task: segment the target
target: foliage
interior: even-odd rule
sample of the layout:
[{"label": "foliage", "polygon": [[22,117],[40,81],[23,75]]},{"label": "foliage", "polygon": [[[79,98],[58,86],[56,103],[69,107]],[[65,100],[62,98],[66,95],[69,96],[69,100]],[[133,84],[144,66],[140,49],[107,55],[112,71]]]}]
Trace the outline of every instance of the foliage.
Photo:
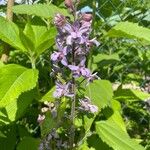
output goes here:
[{"label": "foliage", "polygon": [[[102,0],[96,0],[90,1],[81,0],[77,9],[86,12],[91,11],[82,7],[89,6],[93,14],[92,32],[90,37],[96,36],[101,45],[97,48],[93,47],[85,61],[86,67],[88,67],[101,78],[92,82],[87,84],[86,80],[82,77],[76,79],[77,93],[76,97],[74,118],[73,123],[70,117],[72,100],[66,96],[59,98],[54,98],[53,93],[58,87],[54,85],[56,78],[60,79],[63,84],[67,84],[64,79],[68,80],[72,78],[72,74],[60,63],[60,67],[65,73],[62,79],[60,73],[56,74],[57,68],[56,64],[50,61],[50,56],[57,47],[55,44],[55,39],[57,35],[57,31],[54,26],[53,19],[57,13],[65,15],[67,21],[73,22],[72,14],[70,13],[71,6],[68,6],[70,9],[66,10],[63,0],[49,1],[45,2],[40,0],[29,6],[23,2],[13,7],[14,17],[14,22],[9,21],[4,17],[0,16],[0,55],[2,55],[9,46],[9,57],[8,62],[0,62],[0,141],[2,150],[10,150],[12,149],[23,150],[27,149],[36,150],[43,145],[56,149],[64,149],[97,150],[101,147],[102,150],[148,150],[150,146],[150,136],[149,132],[150,114],[150,105],[149,101],[150,95],[149,83],[150,65],[150,31],[149,27],[150,17],[150,13],[149,8],[150,4],[149,0],[142,1],[126,0],[112,0],[108,1]],[[82,97],[85,97],[86,106],[94,108],[98,108],[98,112],[92,113],[88,111],[84,111],[79,102],[82,102]],[[74,149],[70,145],[70,136],[74,135]],[[5,4],[0,6],[0,11],[4,12],[6,8]]]}]

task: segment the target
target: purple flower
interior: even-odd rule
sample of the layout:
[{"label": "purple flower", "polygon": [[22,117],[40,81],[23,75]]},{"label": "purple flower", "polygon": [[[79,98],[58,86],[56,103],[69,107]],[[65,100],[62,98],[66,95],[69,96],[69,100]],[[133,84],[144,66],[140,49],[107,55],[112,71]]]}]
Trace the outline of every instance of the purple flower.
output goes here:
[{"label": "purple flower", "polygon": [[82,76],[86,78],[88,78],[91,74],[90,70],[82,66],[80,66],[68,65],[69,69],[73,72],[73,76],[76,78]]},{"label": "purple flower", "polygon": [[54,20],[54,24],[58,27],[63,27],[66,22],[66,18],[62,15],[58,13],[58,14],[55,15]]},{"label": "purple flower", "polygon": [[87,23],[82,25],[82,27],[79,21],[76,21],[72,26],[68,24],[69,25],[65,27],[66,32],[69,34],[66,39],[66,44],[68,45],[72,45],[73,42],[80,44],[84,44],[86,41],[87,36],[89,35],[90,29],[91,24],[89,22],[85,22]]},{"label": "purple flower", "polygon": [[61,61],[61,63],[65,66],[67,66],[67,60],[63,52],[54,52],[51,56],[51,60],[56,63],[57,62]]},{"label": "purple flower", "polygon": [[91,75],[87,78],[87,83],[90,84],[88,83],[93,82],[93,80],[98,79],[100,78],[97,76],[97,72],[93,74],[89,74]]},{"label": "purple flower", "polygon": [[67,53],[66,50],[68,49],[64,48],[64,50],[56,52],[54,52],[51,56],[51,60],[55,63],[60,62],[65,66],[67,66],[68,65],[66,57]]},{"label": "purple flower", "polygon": [[95,45],[97,47],[101,44],[95,39],[97,38],[94,38],[90,40],[87,40],[87,46],[91,47],[91,46]]},{"label": "purple flower", "polygon": [[53,94],[54,97],[57,98],[62,98],[60,97],[65,96],[71,97],[74,95],[70,92],[71,86],[71,84],[69,83],[65,84],[59,83],[61,82],[56,82],[56,90]]},{"label": "purple flower", "polygon": [[79,109],[85,111],[92,113],[94,113],[98,112],[98,107],[96,106],[91,104],[90,100],[87,96],[86,98],[79,100],[80,104],[80,105]]}]

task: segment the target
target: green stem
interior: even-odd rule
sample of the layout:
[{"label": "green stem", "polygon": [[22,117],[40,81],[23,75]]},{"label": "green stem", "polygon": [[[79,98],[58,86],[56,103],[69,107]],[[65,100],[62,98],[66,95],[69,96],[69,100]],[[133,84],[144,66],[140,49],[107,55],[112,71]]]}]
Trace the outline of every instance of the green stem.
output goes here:
[{"label": "green stem", "polygon": [[[72,75],[72,92],[74,95],[72,98],[71,111],[71,115],[70,119],[71,121],[70,136],[70,149],[72,150],[74,146],[74,142],[75,132],[74,120],[75,122],[74,118],[75,120],[75,109],[76,105],[75,107],[76,103],[76,89],[75,78],[73,77],[73,73]],[[72,65],[75,65],[75,52],[74,54],[75,48],[74,43],[73,45],[72,52],[73,50],[72,55]]]},{"label": "green stem", "polygon": [[31,59],[31,63],[32,69],[36,69],[36,65],[35,61],[36,63],[35,59],[31,58],[30,61]]},{"label": "green stem", "polygon": [[[30,60],[32,69],[36,69],[36,59],[32,56],[30,56]],[[37,89],[37,93],[39,98],[41,97],[40,94],[41,96],[39,89],[39,82],[37,82],[36,89]]]}]

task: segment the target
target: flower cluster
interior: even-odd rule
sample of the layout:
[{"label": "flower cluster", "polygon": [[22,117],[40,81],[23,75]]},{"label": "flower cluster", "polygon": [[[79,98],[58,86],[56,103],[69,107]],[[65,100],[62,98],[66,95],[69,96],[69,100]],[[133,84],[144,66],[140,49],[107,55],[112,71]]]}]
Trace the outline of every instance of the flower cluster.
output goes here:
[{"label": "flower cluster", "polygon": [[[57,66],[57,71],[53,69],[56,75],[56,72],[58,71],[60,73],[58,70],[62,70],[59,68],[63,68],[70,70],[70,71],[75,79],[81,77],[82,77],[87,80],[87,83],[91,82],[99,77],[95,74],[97,73],[92,74],[90,70],[86,67],[86,58],[89,52],[90,52],[90,48],[94,45],[99,47],[99,43],[95,38],[91,39],[90,38],[92,19],[92,14],[84,13],[77,15],[77,20],[76,18],[73,22],[69,20],[64,16],[60,14],[56,14],[56,15],[54,19],[54,23],[57,28],[58,32],[58,34],[56,38],[56,43],[57,51],[56,51],[51,55],[51,59],[56,69],[56,65]],[[54,97],[56,98],[60,98],[63,96],[69,96],[69,97],[73,96],[73,93],[71,93],[71,81],[65,81],[65,83],[58,81],[57,80],[56,85],[56,90],[54,93]],[[65,1],[66,6],[73,11],[74,11],[74,9],[73,5],[70,0],[69,1]]]},{"label": "flower cluster", "polygon": [[49,111],[54,119],[55,118],[57,117],[57,103],[53,104],[55,103],[51,103],[46,101],[44,103],[44,107],[41,108],[41,114],[38,115],[38,119],[37,120],[40,124],[44,122],[42,121],[44,121],[46,117],[45,118],[45,113]]},{"label": "flower cluster", "polygon": [[52,129],[50,133],[48,134],[46,138],[42,140],[39,146],[38,150],[53,150],[53,148],[51,148],[51,145],[55,143],[55,148],[60,149],[68,149],[68,145],[67,141],[63,141],[57,132],[56,129]]},{"label": "flower cluster", "polygon": [[87,112],[94,113],[98,111],[98,107],[94,105],[92,105],[89,98],[87,97],[85,98],[80,100],[80,105],[79,109]]}]

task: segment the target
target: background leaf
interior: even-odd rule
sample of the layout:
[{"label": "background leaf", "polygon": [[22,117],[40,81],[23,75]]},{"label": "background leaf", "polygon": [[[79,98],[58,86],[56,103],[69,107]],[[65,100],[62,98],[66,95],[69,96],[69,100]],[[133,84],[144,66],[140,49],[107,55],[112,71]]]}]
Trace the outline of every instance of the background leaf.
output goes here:
[{"label": "background leaf", "polygon": [[56,15],[54,14],[61,13],[64,15],[68,15],[67,10],[59,8],[56,6],[52,4],[48,5],[46,4],[40,4],[28,5],[24,4],[22,5],[17,5],[13,7],[13,12],[17,14],[22,14],[33,15],[45,18],[52,18]]},{"label": "background leaf", "polygon": [[0,18],[0,39],[5,42],[14,47],[23,51],[27,51],[26,50],[21,41],[19,36],[20,34],[19,28],[12,22],[6,20],[5,18],[1,17]]},{"label": "background leaf", "polygon": [[119,23],[108,32],[107,35],[111,37],[119,37],[134,38],[147,41],[150,42],[150,29],[140,26],[136,23],[126,22],[121,22]]},{"label": "background leaf", "polygon": [[150,98],[150,94],[149,94],[145,92],[139,91],[141,90],[126,89],[121,89],[119,88],[118,90],[114,92],[114,99],[122,101],[127,100],[128,101],[132,101],[145,100],[149,98]]},{"label": "background leaf", "polygon": [[36,94],[37,94],[36,90],[32,90],[21,94],[18,99],[11,102],[4,108],[1,109],[0,114],[0,122],[2,122],[6,124],[13,122],[11,121],[15,121],[17,120],[21,117],[22,117],[26,110],[32,102],[35,97],[37,97]]},{"label": "background leaf", "polygon": [[1,68],[0,69],[0,107],[4,107],[11,103],[12,101],[17,99],[22,92],[28,91],[34,88],[36,85],[38,78],[38,70],[28,69],[19,65],[11,64],[9,65],[7,65]]},{"label": "background leaf", "polygon": [[[36,52],[34,53],[38,56],[47,49],[54,44],[56,33],[56,29],[54,27],[49,29],[49,30],[44,26],[38,26],[32,25],[28,23],[25,27],[24,32],[25,35],[27,39],[26,38],[27,42],[26,40],[26,46],[29,51]],[[30,42],[30,46],[29,44]]]},{"label": "background leaf", "polygon": [[37,150],[40,143],[40,141],[41,140],[30,137],[24,137],[20,143],[18,144],[17,149],[18,150],[27,150],[28,149],[33,150]]},{"label": "background leaf", "polygon": [[96,130],[100,138],[111,147],[116,150],[144,150],[144,147],[140,146],[142,145],[137,144],[137,142],[132,139],[122,130],[121,130],[116,126],[112,123],[104,121],[101,121],[96,123]]},{"label": "background leaf", "polygon": [[110,82],[106,80],[97,80],[92,83],[90,83],[86,89],[86,90],[85,94],[92,100],[92,104],[93,103],[99,107],[100,109],[109,105],[110,105],[111,99],[112,101],[113,93],[112,87]]}]

